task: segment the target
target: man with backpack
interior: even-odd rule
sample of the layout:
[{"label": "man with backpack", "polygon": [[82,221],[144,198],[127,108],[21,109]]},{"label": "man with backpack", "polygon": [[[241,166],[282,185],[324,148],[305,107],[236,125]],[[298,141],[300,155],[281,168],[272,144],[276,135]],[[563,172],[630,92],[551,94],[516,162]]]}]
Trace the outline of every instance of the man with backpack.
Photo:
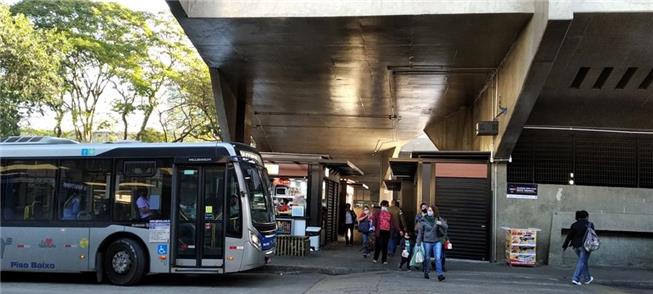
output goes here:
[{"label": "man with backpack", "polygon": [[569,232],[562,246],[563,251],[567,249],[570,244],[574,249],[578,259],[575,271],[571,281],[575,285],[589,284],[595,279],[589,274],[588,262],[591,251],[597,250],[599,245],[598,237],[595,232],[593,223],[589,222],[588,219],[589,215],[587,211],[581,210],[583,211],[576,211],[576,222],[573,223]]}]

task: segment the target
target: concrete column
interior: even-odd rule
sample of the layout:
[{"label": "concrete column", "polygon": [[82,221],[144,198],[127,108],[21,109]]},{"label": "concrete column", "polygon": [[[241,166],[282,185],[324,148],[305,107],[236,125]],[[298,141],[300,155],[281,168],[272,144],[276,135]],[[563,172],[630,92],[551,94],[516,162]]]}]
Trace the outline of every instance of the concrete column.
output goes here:
[{"label": "concrete column", "polygon": [[246,98],[239,94],[227,81],[217,68],[209,68],[212,85],[212,89],[215,101],[217,115],[223,141],[234,142],[238,142],[247,144],[251,144],[251,118],[253,115],[253,111]]},{"label": "concrete column", "polygon": [[307,200],[308,210],[307,214],[309,217],[308,225],[313,226],[322,226],[321,222],[322,214],[322,202],[321,204],[322,196],[322,186],[324,174],[324,170],[321,165],[317,164],[310,164],[309,167],[309,176],[308,191]]}]

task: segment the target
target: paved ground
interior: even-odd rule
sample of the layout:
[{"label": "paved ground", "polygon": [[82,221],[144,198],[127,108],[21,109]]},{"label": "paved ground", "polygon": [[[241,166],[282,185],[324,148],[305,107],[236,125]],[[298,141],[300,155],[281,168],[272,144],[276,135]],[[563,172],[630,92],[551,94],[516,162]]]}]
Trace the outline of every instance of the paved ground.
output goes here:
[{"label": "paved ground", "polygon": [[281,293],[285,294],[298,293],[473,293],[597,293],[653,293],[653,290],[605,286],[601,285],[575,286],[552,279],[543,279],[536,275],[521,275],[494,273],[450,272],[446,281],[440,283],[433,279],[425,280],[419,272],[394,272],[388,271],[359,273],[343,275],[329,275],[313,273],[292,273],[278,274],[259,271],[218,277],[200,276],[157,275],[147,277],[140,286],[122,287],[94,283],[92,277],[80,275],[66,275],[4,274],[0,290],[4,294],[60,294],[81,293],[106,294],[113,293],[156,294],[179,293],[191,294],[198,293]]},{"label": "paved ground", "polygon": [[373,264],[370,259],[363,259],[355,248],[333,246],[317,254],[305,257],[274,257],[272,265],[250,272],[218,276],[155,275],[146,277],[141,285],[130,287],[118,287],[106,284],[95,284],[93,275],[2,273],[1,294],[19,294],[46,293],[50,294],[91,293],[95,294],[114,293],[160,294],[173,293],[263,293],[267,294],[316,293],[521,293],[653,293],[653,271],[626,269],[592,268],[596,282],[587,286],[574,286],[569,283],[571,269],[540,266],[533,268],[511,268],[501,264],[475,263],[451,260],[447,262],[447,281],[439,283],[436,279],[425,280],[419,271],[408,272],[396,270],[396,259],[391,258],[389,265]]}]

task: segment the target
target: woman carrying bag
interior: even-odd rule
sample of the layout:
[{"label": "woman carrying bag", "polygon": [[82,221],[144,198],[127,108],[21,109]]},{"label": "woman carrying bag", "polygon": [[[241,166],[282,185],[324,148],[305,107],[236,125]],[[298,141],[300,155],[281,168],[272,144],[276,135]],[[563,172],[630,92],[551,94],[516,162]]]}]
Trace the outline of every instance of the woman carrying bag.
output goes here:
[{"label": "woman carrying bag", "polygon": [[439,281],[445,280],[444,273],[442,267],[442,247],[448,226],[436,213],[437,209],[434,205],[430,205],[427,211],[427,215],[420,221],[419,227],[420,227],[417,239],[417,246],[423,245],[424,249],[424,259],[423,263],[424,269],[424,278],[429,280],[430,264],[430,257],[432,253],[435,257],[435,269]]}]

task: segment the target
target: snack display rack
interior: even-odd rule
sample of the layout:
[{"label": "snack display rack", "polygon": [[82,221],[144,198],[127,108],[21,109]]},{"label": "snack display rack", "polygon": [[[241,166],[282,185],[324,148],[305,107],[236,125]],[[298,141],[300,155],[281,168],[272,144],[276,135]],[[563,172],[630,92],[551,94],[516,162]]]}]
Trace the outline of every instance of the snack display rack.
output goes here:
[{"label": "snack display rack", "polygon": [[504,228],[506,231],[506,248],[505,252],[506,256],[506,262],[508,265],[531,266],[536,266],[537,231],[540,230],[531,228],[527,229],[509,228]]}]

